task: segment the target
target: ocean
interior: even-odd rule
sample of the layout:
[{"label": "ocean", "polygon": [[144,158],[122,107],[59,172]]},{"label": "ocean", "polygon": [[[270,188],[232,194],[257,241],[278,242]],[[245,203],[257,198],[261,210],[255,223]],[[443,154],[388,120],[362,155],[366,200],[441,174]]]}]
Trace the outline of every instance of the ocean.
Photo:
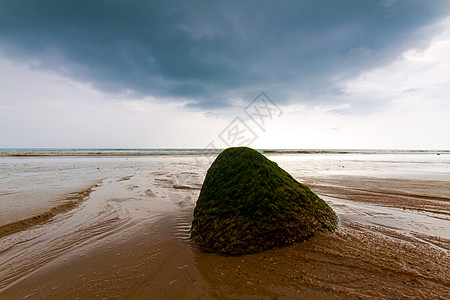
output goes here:
[{"label": "ocean", "polygon": [[[118,148],[0,148],[0,157],[5,156],[93,156],[98,155],[103,156],[107,155],[118,156],[161,155],[195,155],[216,154],[220,153],[223,149],[219,149],[183,148],[132,148],[128,149]],[[450,150],[418,150],[386,149],[256,149],[260,152],[266,154],[274,153],[283,154],[350,154],[354,153],[369,154],[409,154],[414,153],[443,154],[449,154]]]}]

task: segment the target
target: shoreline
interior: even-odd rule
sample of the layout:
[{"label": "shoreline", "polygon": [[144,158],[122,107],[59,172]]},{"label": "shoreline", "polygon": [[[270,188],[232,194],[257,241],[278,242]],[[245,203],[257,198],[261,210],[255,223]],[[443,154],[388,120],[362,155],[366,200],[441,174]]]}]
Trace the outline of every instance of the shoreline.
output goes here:
[{"label": "shoreline", "polygon": [[[106,157],[129,157],[162,156],[214,156],[219,154],[223,149],[132,149],[69,149],[64,148],[44,149],[14,148],[0,148],[0,158],[15,157]],[[353,154],[419,154],[428,154],[441,155],[450,154],[450,150],[439,149],[429,150],[386,149],[255,149],[261,153],[269,156],[274,155],[321,155],[334,154],[338,155]]]}]

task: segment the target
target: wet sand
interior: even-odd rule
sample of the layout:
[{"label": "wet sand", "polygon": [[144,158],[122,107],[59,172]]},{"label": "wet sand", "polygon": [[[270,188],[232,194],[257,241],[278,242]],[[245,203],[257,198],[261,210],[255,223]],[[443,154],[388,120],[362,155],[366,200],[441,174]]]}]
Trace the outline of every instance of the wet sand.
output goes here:
[{"label": "wet sand", "polygon": [[[189,228],[192,218],[193,204],[202,180],[203,167],[193,170],[193,165],[176,163],[178,169],[164,163],[150,176],[119,177],[103,183],[90,194],[81,206],[33,229],[54,232],[51,236],[36,235],[0,252],[0,299],[45,299],[49,298],[84,299],[172,299],[182,297],[186,299],[291,299],[413,298],[450,299],[450,186],[448,181],[395,178],[382,178],[354,175],[313,175],[286,168],[299,180],[307,184],[333,207],[340,217],[340,228],[337,232],[321,234],[303,243],[258,254],[235,257],[226,257],[201,251],[189,241]],[[112,195],[120,195],[122,215],[118,214],[90,227],[84,227],[75,233],[63,231],[59,234],[51,229],[53,224],[63,227],[71,226],[69,220],[85,210],[91,212],[93,208],[87,209],[88,204],[93,205]],[[132,192],[150,189],[153,194],[142,199]],[[174,180],[173,174],[185,172],[188,179]],[[55,243],[54,252],[42,245],[48,241]],[[19,238],[20,232],[8,236]],[[64,247],[64,239],[70,239]],[[149,206],[148,199],[153,201]]]},{"label": "wet sand", "polygon": [[[385,228],[354,223],[348,223],[335,233],[321,234],[306,242],[288,247],[240,257],[226,257],[203,252],[189,242],[188,234],[180,235],[179,226],[188,224],[190,214],[185,214],[182,219],[174,223],[175,216],[165,218],[154,224],[142,224],[96,244],[87,246],[60,257],[0,293],[2,299],[32,298],[37,299],[55,298],[106,299],[174,299],[180,297],[187,299],[291,299],[302,297],[310,299],[351,298],[399,298],[403,297],[445,299],[450,296],[450,257],[448,252]],[[448,248],[450,240],[439,240]]]}]

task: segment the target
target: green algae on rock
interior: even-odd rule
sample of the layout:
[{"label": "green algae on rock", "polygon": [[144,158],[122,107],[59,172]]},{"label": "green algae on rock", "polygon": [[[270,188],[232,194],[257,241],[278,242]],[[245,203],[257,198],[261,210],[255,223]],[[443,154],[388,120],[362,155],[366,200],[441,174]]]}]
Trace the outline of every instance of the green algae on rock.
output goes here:
[{"label": "green algae on rock", "polygon": [[204,250],[227,255],[240,255],[254,253],[274,248],[290,245],[307,239],[322,231],[331,231],[337,228],[338,218],[332,209],[306,186],[298,182],[288,173],[256,150],[245,147],[234,147],[227,149],[220,153],[209,169],[203,183],[199,197],[196,204],[191,230],[191,238]]}]

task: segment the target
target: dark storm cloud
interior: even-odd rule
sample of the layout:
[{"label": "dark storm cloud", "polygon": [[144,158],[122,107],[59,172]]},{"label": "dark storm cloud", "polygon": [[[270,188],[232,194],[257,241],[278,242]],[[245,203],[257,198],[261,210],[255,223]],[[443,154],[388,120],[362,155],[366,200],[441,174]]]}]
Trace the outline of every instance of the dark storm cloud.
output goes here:
[{"label": "dark storm cloud", "polygon": [[228,105],[229,98],[247,95],[262,89],[278,95],[278,100],[295,100],[293,94],[305,101],[321,102],[340,97],[340,88],[343,82],[368,70],[391,62],[407,49],[426,46],[439,29],[436,24],[450,12],[450,1],[315,1],[79,1],[35,1],[5,0],[0,3],[0,48],[3,54],[13,59],[57,72],[83,82],[88,82],[96,88],[113,94],[130,93],[137,97],[153,96],[193,101],[194,106],[206,108]]}]

